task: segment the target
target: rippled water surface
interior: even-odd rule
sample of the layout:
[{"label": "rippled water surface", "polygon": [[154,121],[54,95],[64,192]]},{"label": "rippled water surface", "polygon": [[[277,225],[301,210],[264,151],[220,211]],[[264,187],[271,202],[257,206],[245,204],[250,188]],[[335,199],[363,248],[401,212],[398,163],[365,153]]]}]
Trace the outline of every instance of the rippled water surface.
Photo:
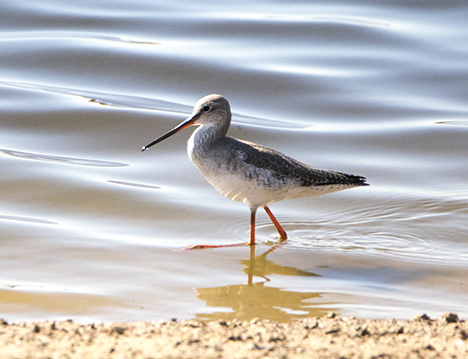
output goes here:
[{"label": "rippled water surface", "polygon": [[[311,3],[303,2],[218,2],[88,1],[25,1],[0,4],[0,276],[0,316],[12,321],[40,319],[73,319],[77,321],[122,321],[199,318],[204,320],[260,317],[285,322],[312,315],[322,315],[332,310],[344,315],[405,318],[424,312],[435,317],[448,310],[467,318],[468,270],[468,46],[468,6],[465,1],[389,2],[385,4],[364,1]],[[186,142],[193,129],[188,129],[141,154],[141,148],[185,119],[198,99],[214,92],[229,98],[234,116],[230,135],[272,147],[313,166],[366,176],[371,186],[317,197],[281,202],[270,207],[291,237],[283,244],[278,243],[277,232],[262,210],[257,215],[258,246],[180,252],[175,250],[195,243],[224,244],[247,241],[249,233],[249,211],[245,205],[222,198],[204,179],[186,156]]]}]

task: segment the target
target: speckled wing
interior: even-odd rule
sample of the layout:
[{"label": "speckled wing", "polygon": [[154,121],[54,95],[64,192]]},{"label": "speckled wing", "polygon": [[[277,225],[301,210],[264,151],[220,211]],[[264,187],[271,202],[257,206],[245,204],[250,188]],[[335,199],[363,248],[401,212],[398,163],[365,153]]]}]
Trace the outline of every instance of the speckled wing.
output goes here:
[{"label": "speckled wing", "polygon": [[[252,168],[259,168],[270,171],[276,180],[287,182],[296,181],[299,185],[304,187],[340,185],[353,187],[356,186],[367,186],[365,177],[318,169],[313,168],[279,152],[257,144],[228,137],[225,137],[222,141],[222,148],[228,152],[231,156],[224,157],[230,159],[227,164],[234,173],[237,169],[237,164],[242,163],[252,165]],[[256,175],[255,171],[251,171],[248,175],[252,179]]]}]

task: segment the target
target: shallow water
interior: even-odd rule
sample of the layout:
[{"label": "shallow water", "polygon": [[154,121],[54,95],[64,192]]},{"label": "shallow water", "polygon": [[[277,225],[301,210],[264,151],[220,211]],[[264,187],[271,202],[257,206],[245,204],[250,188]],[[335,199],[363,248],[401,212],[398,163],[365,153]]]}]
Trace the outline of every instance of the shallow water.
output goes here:
[{"label": "shallow water", "polygon": [[[76,1],[70,4],[54,0],[0,4],[0,160],[2,171],[0,191],[0,316],[12,321],[40,319],[73,319],[77,321],[122,321],[200,318],[206,320],[257,317],[285,322],[311,315],[322,315],[332,310],[344,315],[405,318],[424,312],[435,317],[448,310],[467,317],[468,271],[468,179],[467,152],[468,8],[463,1],[413,3],[397,2],[384,6],[363,1],[350,4],[338,1],[320,4],[264,2],[230,5],[213,2],[176,2]],[[247,247],[182,252],[172,251],[195,243],[223,244],[246,241],[249,233],[249,212],[245,205],[225,199],[212,189],[186,157],[186,144],[191,128],[141,154],[141,148],[185,119],[198,99],[210,93],[221,93],[230,100],[234,115],[230,135],[269,146],[316,167],[367,176],[371,186],[323,196],[276,203],[271,208],[291,238],[279,245],[276,231],[264,212],[259,211],[257,222],[258,245],[252,253]]]}]

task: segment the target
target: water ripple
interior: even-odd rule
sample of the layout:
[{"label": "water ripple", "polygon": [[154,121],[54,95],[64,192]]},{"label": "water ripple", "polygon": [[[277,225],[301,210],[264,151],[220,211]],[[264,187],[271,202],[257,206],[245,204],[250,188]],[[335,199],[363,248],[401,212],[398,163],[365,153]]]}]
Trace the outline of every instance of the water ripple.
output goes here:
[{"label": "water ripple", "polygon": [[55,156],[51,155],[45,155],[27,152],[15,151],[14,150],[0,149],[0,153],[15,157],[32,160],[52,162],[66,164],[85,166],[104,167],[121,167],[128,166],[128,164],[114,162],[95,160],[76,158]]},{"label": "water ripple", "polygon": [[385,28],[391,26],[391,22],[380,21],[378,20],[359,17],[347,16],[321,15],[310,16],[304,15],[268,15],[261,18],[272,21],[297,22],[313,22],[336,23],[354,25]]},{"label": "water ripple", "polygon": [[41,32],[36,31],[32,32],[26,32],[8,33],[4,33],[0,34],[0,41],[19,40],[37,40],[41,41],[53,39],[58,39],[62,40],[71,39],[78,39],[87,41],[92,40],[97,40],[117,42],[129,44],[148,45],[158,45],[161,43],[155,42],[143,41],[124,37],[108,35],[109,34],[99,34],[80,32],[76,33],[72,32]]},{"label": "water ripple", "polygon": [[160,189],[160,187],[152,185],[143,184],[130,182],[121,181],[113,180],[108,180],[107,182],[111,183],[116,184],[133,187],[143,188],[154,189]]},{"label": "water ripple", "polygon": [[464,126],[468,126],[468,120],[448,120],[444,121],[439,121],[434,124],[437,124],[447,125]]},{"label": "water ripple", "polygon": [[4,215],[0,215],[0,220],[18,221],[23,222],[41,224],[50,224],[55,225],[59,223],[57,223],[52,221],[35,218],[18,216]]},{"label": "water ripple", "polygon": [[423,262],[448,266],[466,266],[468,259],[468,253],[464,247],[456,243],[448,243],[442,244],[418,238],[413,234],[403,233],[377,232],[363,236],[342,236],[330,234],[330,236],[320,235],[314,232],[313,236],[302,231],[290,231],[291,236],[286,244],[285,248],[299,250],[313,251],[322,250],[326,252],[341,253],[346,253],[346,255],[367,256],[374,258],[378,257],[400,261],[415,260]]},{"label": "water ripple", "polygon": [[[193,111],[193,104],[187,105],[174,102],[151,98],[100,92],[39,84],[7,81],[0,81],[0,85],[17,88],[34,90],[57,94],[77,96],[84,98],[92,103],[108,106],[126,108],[141,109],[172,113],[180,113],[187,116]],[[308,129],[312,125],[298,121],[284,121],[245,115],[233,113],[233,124],[252,126],[262,128],[272,128],[289,130],[294,129]]]}]

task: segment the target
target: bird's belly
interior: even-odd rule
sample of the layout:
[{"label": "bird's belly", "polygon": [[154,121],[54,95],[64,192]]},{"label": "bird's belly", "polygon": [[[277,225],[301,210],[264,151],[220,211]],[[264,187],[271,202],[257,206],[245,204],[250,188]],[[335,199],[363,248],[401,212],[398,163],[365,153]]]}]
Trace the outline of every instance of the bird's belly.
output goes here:
[{"label": "bird's belly", "polygon": [[290,179],[276,179],[274,175],[271,171],[256,168],[251,171],[243,171],[239,173],[235,171],[228,170],[224,168],[208,169],[202,165],[195,163],[210,184],[222,195],[232,200],[245,203],[252,209],[266,206],[272,203],[288,199],[316,196],[341,190],[350,187],[337,185],[333,186],[311,186],[309,187],[301,186],[298,180]]},{"label": "bird's belly", "polygon": [[210,176],[206,178],[211,185],[221,194],[227,198],[236,201],[245,203],[250,206],[256,207],[265,206],[270,203],[284,199],[284,196],[280,188],[275,189],[261,185],[257,181],[233,176]]}]

